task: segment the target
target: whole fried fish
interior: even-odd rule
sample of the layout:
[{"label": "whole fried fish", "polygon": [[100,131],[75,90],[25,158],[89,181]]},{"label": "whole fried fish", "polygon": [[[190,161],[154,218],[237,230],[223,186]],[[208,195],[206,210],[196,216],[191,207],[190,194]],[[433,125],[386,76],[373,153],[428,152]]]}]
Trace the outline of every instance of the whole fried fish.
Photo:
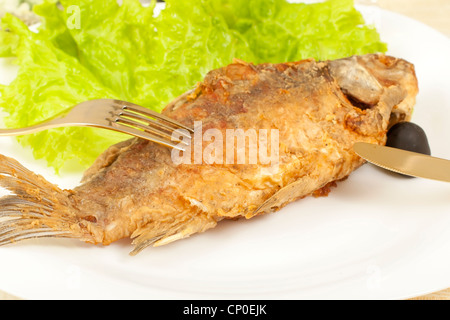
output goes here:
[{"label": "whole fried fish", "polygon": [[[274,211],[297,199],[310,195],[326,195],[334,182],[343,179],[365,162],[352,151],[353,144],[358,141],[384,145],[388,128],[400,121],[409,121],[418,91],[417,81],[413,65],[403,60],[380,54],[373,54],[330,61],[316,61],[311,59],[290,63],[255,65],[238,60],[223,68],[211,71],[195,89],[181,96],[167,106],[162,113],[188,126],[201,121],[202,133],[214,128],[225,134],[228,129],[277,130],[279,143],[276,163],[231,164],[225,163],[174,163],[172,150],[154,143],[136,138],[114,145],[102,154],[85,174],[81,185],[73,190],[63,190],[28,170],[11,158],[0,156],[0,185],[13,193],[0,199],[0,245],[36,237],[61,237],[76,238],[89,243],[107,245],[122,238],[131,237],[135,246],[132,255],[151,245],[163,245],[215,227],[221,219],[248,218]],[[202,143],[203,152],[208,148],[208,143]]]}]

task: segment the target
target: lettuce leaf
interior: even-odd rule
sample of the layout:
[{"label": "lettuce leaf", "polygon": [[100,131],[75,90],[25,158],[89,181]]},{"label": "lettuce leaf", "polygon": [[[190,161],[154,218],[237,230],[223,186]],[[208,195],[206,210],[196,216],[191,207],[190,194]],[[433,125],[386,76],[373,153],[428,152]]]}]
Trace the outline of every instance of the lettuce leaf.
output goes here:
[{"label": "lettuce leaf", "polygon": [[[56,114],[68,107],[83,101],[101,98],[113,98],[130,101],[159,112],[172,99],[193,87],[208,71],[229,64],[234,57],[256,63],[293,61],[311,57],[318,59],[334,59],[351,55],[387,51],[375,29],[365,25],[361,14],[354,8],[352,0],[330,0],[315,4],[289,3],[283,0],[166,0],[166,7],[158,17],[154,16],[155,0],[147,7],[143,7],[138,0],[124,0],[122,6],[111,0],[60,0],[47,0],[33,9],[43,19],[37,32],[32,32],[17,18],[7,15],[2,19],[0,33],[0,57],[15,57],[20,70],[16,78],[9,86],[0,86],[0,106],[11,115],[5,120],[8,127],[29,126]],[[22,145],[32,147],[35,158],[43,158],[58,172],[69,163],[77,162],[86,168],[110,145],[129,137],[102,129],[78,128],[64,128],[51,130],[18,138]]]},{"label": "lettuce leaf", "polygon": [[[87,69],[75,58],[57,49],[46,38],[32,32],[19,20],[11,15],[7,15],[2,21],[8,26],[8,33],[19,36],[18,44],[10,44],[9,51],[17,58],[16,62],[20,67],[16,79],[8,86],[0,87],[1,96],[0,101],[1,105],[9,114],[4,123],[9,127],[25,127],[42,121],[82,101],[100,98],[115,97],[116,93],[106,87]],[[76,157],[81,165],[85,167],[91,164],[93,159],[98,156],[100,150],[104,149],[113,143],[123,140],[127,136],[104,130],[85,128],[67,128],[50,130],[35,134],[18,137],[22,145],[32,147],[34,156],[38,159],[45,158],[49,164],[57,170],[63,167],[66,162]]]}]

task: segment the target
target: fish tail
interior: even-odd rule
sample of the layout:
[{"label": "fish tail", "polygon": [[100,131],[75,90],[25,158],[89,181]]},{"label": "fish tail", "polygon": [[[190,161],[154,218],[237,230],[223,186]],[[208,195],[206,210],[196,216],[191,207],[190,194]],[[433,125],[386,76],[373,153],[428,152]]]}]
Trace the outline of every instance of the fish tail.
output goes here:
[{"label": "fish tail", "polygon": [[28,170],[15,160],[0,154],[0,186],[11,193],[0,198],[0,245],[3,245],[28,239],[48,237],[69,238],[78,238],[87,242],[93,242],[92,236],[87,230],[83,230],[83,226],[79,220],[69,198],[70,191],[64,191],[47,181],[42,177]]}]

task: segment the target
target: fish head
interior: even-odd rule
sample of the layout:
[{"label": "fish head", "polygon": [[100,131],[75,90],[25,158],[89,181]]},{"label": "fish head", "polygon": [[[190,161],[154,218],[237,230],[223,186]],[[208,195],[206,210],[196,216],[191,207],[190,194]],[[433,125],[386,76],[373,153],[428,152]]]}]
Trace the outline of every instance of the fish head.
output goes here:
[{"label": "fish head", "polygon": [[353,105],[363,110],[372,109],[377,109],[385,118],[387,115],[389,120],[387,124],[390,127],[401,121],[410,121],[418,89],[418,85],[414,65],[402,59],[396,58],[382,54],[369,54],[361,56],[354,56],[329,62],[330,73],[337,82],[342,91]]}]

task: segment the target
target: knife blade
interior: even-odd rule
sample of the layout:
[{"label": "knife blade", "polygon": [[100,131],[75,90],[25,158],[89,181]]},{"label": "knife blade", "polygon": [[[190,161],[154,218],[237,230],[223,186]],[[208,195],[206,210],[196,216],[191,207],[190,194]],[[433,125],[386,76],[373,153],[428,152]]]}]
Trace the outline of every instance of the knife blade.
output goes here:
[{"label": "knife blade", "polygon": [[353,148],[356,153],[364,159],[376,165],[389,170],[399,173],[415,177],[423,178],[447,182],[450,182],[450,160],[442,159],[418,153],[403,150],[389,147],[361,142],[355,143]]}]

